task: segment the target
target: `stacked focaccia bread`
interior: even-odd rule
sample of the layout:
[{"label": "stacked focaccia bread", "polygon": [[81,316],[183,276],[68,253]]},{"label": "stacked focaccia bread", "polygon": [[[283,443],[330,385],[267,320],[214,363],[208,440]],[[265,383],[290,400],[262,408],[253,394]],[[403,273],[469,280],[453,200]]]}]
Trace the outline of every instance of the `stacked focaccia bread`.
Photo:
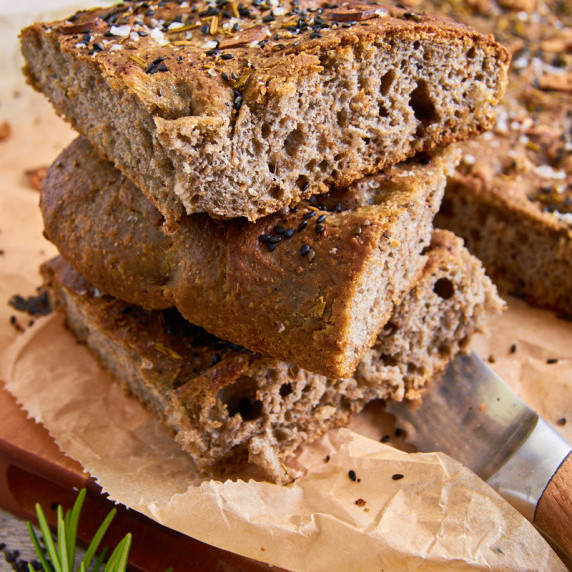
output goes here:
[{"label": "stacked focaccia bread", "polygon": [[57,306],[66,312],[69,328],[93,351],[100,363],[164,420],[201,469],[226,470],[247,459],[263,468],[270,479],[283,482],[289,478],[281,461],[299,445],[344,422],[370,399],[413,397],[482,328],[485,315],[502,305],[478,261],[469,255],[452,234],[431,230],[447,179],[458,159],[451,145],[492,127],[495,107],[504,90],[509,54],[491,39],[446,20],[380,5],[257,2],[247,6],[224,0],[215,3],[135,2],[76,14],[65,21],[32,26],[21,33],[28,78],[82,134],[51,166],[40,195],[46,234],[64,258],[44,265],[43,274]]},{"label": "stacked focaccia bread", "polygon": [[494,0],[474,1],[425,0],[417,3],[422,8],[447,14],[485,33],[492,33],[514,53],[509,73],[509,86],[498,110],[498,120],[492,131],[462,145],[463,158],[449,184],[437,224],[462,236],[470,250],[482,260],[489,274],[502,290],[522,297],[532,304],[551,308],[568,318],[572,317],[572,5],[568,2],[554,2],[547,0]]}]

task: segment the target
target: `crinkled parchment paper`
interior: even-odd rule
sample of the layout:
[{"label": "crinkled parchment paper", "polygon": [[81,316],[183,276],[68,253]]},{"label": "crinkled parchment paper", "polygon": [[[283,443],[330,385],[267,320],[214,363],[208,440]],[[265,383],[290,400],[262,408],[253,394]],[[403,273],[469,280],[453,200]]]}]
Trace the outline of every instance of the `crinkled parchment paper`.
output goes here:
[{"label": "crinkled parchment paper", "polygon": [[[50,163],[74,134],[57,119],[43,100],[22,86],[17,97],[5,90],[0,93],[0,120],[9,119],[13,134],[0,145],[0,274],[0,375],[9,390],[31,417],[44,424],[64,452],[79,461],[112,498],[172,528],[213,545],[292,570],[442,570],[447,569],[554,570],[565,569],[536,530],[475,475],[443,454],[406,454],[377,441],[385,430],[373,412],[356,418],[352,430],[332,431],[324,440],[302,454],[299,461],[311,470],[288,487],[250,480],[209,481],[198,476],[191,460],[178,449],[165,429],[136,402],[128,398],[98,367],[87,351],[67,333],[59,316],[51,315],[28,327],[29,319],[6,304],[12,294],[31,295],[39,283],[38,264],[55,253],[53,247],[42,239],[36,192],[29,187],[23,171]],[[535,407],[570,440],[570,425],[557,425],[559,418],[572,419],[572,325],[557,319],[550,313],[529,309],[516,300],[505,315],[493,323],[494,340],[483,338],[476,344],[482,356],[494,355],[494,367]],[[545,364],[551,356],[559,359],[556,364]],[[323,457],[335,448],[328,463]],[[349,470],[355,471],[356,480],[349,479]],[[391,477],[397,473],[405,476],[397,481]]]}]

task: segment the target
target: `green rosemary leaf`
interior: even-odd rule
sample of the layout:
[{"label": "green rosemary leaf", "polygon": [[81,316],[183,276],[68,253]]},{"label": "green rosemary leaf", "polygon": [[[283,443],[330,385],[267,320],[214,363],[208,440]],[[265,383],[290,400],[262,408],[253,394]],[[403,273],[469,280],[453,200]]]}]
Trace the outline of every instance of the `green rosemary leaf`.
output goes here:
[{"label": "green rosemary leaf", "polygon": [[44,552],[40,544],[34,529],[31,523],[27,521],[27,527],[35,550],[39,560],[42,565],[45,572],[54,572],[51,566],[45,557]]},{"label": "green rosemary leaf", "polygon": [[118,544],[111,555],[109,560],[103,572],[124,572],[125,568],[120,568],[120,563],[127,546],[127,554],[130,548],[131,540],[131,535],[129,532]]},{"label": "green rosemary leaf", "polygon": [[124,539],[125,542],[123,548],[119,557],[119,561],[117,567],[118,572],[123,572],[126,570],[128,561],[129,552],[131,547],[132,539],[132,533],[127,533]]},{"label": "green rosemary leaf", "polygon": [[86,496],[86,488],[80,490],[70,514],[67,530],[68,560],[71,566],[73,566],[75,559],[78,525],[80,513]]},{"label": "green rosemary leaf", "polygon": [[66,526],[61,505],[58,505],[57,510],[57,546],[62,572],[70,572],[70,564],[68,560],[68,554],[66,538]]},{"label": "green rosemary leaf", "polygon": [[101,552],[97,558],[95,562],[93,567],[92,572],[100,572],[102,566],[106,557],[108,550],[106,546]]},{"label": "green rosemary leaf", "polygon": [[106,517],[98,529],[93,538],[86,552],[82,561],[85,562],[86,569],[88,568],[101,542],[103,537],[107,531],[117,511],[114,507]]},{"label": "green rosemary leaf", "polygon": [[36,503],[36,511],[39,525],[52,565],[56,572],[62,572],[61,566],[48,523],[44,513],[39,503]]}]

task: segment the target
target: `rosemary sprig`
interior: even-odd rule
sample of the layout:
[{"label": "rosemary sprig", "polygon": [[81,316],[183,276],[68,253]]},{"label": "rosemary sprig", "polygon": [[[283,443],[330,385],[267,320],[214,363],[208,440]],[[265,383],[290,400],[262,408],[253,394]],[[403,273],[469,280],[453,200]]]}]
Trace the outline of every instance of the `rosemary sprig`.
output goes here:
[{"label": "rosemary sprig", "polygon": [[[62,507],[58,504],[57,511],[57,534],[55,543],[45,515],[40,505],[36,503],[36,512],[39,526],[49,559],[47,559],[35,531],[30,522],[26,523],[35,550],[42,565],[44,572],[76,572],[75,566],[75,557],[77,542],[77,533],[80,514],[86,495],[86,490],[82,489],[79,493],[72,509],[64,515]],[[105,559],[107,552],[107,547],[96,557],[96,552],[116,513],[116,509],[112,509],[98,528],[79,565],[77,572],[100,572],[104,565],[103,572],[125,572],[132,540],[132,536],[129,532],[118,544],[104,566]],[[28,563],[28,571],[34,572],[32,565]],[[90,565],[95,557],[95,561],[91,570]]]}]

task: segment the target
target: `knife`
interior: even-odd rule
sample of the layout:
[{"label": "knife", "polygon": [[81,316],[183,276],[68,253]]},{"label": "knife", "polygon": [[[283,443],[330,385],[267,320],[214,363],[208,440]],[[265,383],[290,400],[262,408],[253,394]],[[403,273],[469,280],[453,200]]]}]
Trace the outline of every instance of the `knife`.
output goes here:
[{"label": "knife", "polygon": [[569,566],[572,561],[572,446],[530,408],[474,353],[455,357],[440,377],[431,382],[420,402],[387,402],[386,409],[395,416],[398,425],[406,431],[406,440],[424,452],[441,451],[461,462],[483,479],[535,525],[548,539]]}]

